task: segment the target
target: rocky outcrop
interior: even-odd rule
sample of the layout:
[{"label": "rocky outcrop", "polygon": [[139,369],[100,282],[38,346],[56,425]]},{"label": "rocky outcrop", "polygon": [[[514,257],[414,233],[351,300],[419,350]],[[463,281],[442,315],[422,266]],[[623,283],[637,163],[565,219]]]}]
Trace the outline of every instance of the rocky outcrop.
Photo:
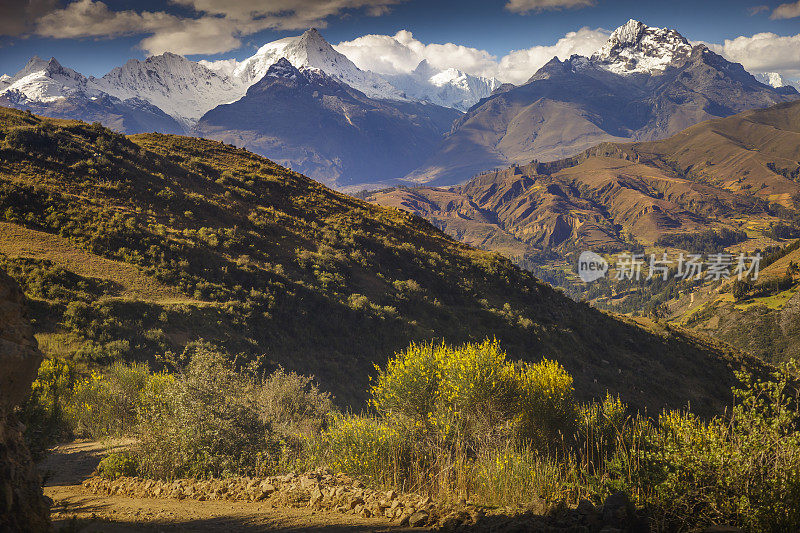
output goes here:
[{"label": "rocky outcrop", "polygon": [[23,437],[23,428],[13,413],[13,409],[25,399],[42,359],[33,332],[24,310],[24,297],[18,285],[4,273],[0,273],[0,531],[35,533],[49,530],[49,510],[42,494],[41,482]]}]

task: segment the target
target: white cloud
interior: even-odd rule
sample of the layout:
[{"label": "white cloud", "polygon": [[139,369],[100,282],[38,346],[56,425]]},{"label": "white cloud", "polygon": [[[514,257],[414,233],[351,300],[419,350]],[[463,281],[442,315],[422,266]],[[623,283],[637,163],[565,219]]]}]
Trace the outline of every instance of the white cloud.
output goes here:
[{"label": "white cloud", "polygon": [[760,33],[749,37],[741,36],[731,40],[725,40],[723,44],[709,44],[709,48],[725,57],[729,60],[740,63],[750,72],[754,73],[771,72],[777,72],[786,78],[793,79],[800,78],[800,34],[792,36],[782,36],[772,33]]},{"label": "white cloud", "polygon": [[770,18],[775,19],[788,19],[793,18],[800,17],[800,0],[796,2],[792,3],[787,3],[779,5],[771,14]]},{"label": "white cloud", "polygon": [[604,44],[610,33],[606,31],[583,28],[575,32],[570,32],[552,46],[537,46],[523,50],[513,51],[500,59],[486,51],[451,43],[441,44],[425,44],[415,38],[411,32],[403,29],[393,36],[383,35],[368,35],[336,45],[337,50],[345,55],[361,68],[385,74],[407,73],[414,69],[423,59],[438,69],[455,68],[474,75],[496,77],[502,81],[518,84],[524,82],[543,65],[555,56],[565,59],[573,54],[590,55]]},{"label": "white cloud", "polygon": [[125,10],[116,12],[99,0],[75,0],[62,9],[52,11],[37,21],[36,34],[56,38],[80,38],[84,37],[107,38],[129,35],[149,35],[140,42],[140,47],[153,55],[169,51],[185,55],[222,53],[241,46],[240,37],[268,29],[287,30],[307,29],[312,26],[325,27],[327,17],[345,14],[354,10],[364,10],[369,15],[377,16],[386,13],[390,7],[406,0],[171,0],[176,4],[189,8],[194,12],[194,16],[178,16],[162,11],[157,12]]},{"label": "white cloud", "polygon": [[554,57],[564,60],[574,54],[589,56],[603,46],[608,39],[610,32],[599,29],[593,30],[585,27],[575,32],[569,32],[552,46],[536,46],[525,50],[513,51],[501,59],[498,67],[499,79],[517,84],[522,83],[528,79],[531,75],[548,61]]},{"label": "white cloud", "polygon": [[536,12],[546,10],[556,10],[564,8],[570,9],[587,7],[596,5],[596,0],[508,0],[505,8],[511,12],[522,13]]},{"label": "white cloud", "polygon": [[424,58],[433,66],[442,69],[453,67],[477,75],[493,75],[497,65],[496,57],[486,51],[451,43],[441,44],[425,44],[414,38],[413,33],[402,29],[393,36],[383,35],[366,35],[351,41],[340,43],[334,47],[349,58],[361,68],[385,74],[407,73],[414,69]]}]

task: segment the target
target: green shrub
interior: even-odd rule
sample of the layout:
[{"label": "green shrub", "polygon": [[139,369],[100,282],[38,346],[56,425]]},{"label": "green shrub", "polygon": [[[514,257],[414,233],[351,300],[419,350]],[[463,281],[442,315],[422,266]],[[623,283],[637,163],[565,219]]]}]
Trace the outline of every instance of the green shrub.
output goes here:
[{"label": "green shrub", "polygon": [[45,124],[34,126],[20,126],[12,127],[6,132],[5,143],[8,148],[29,152],[37,152],[50,153],[57,148],[57,139]]},{"label": "green shrub", "polygon": [[138,475],[138,462],[132,454],[125,452],[118,452],[109,454],[101,460],[98,466],[98,473],[102,476],[108,479],[116,479],[120,477],[134,477]]},{"label": "green shrub", "polygon": [[189,363],[174,379],[160,379],[143,392],[139,414],[140,423],[137,428],[138,443],[135,449],[142,474],[150,477],[161,478],[251,475],[262,473],[277,460],[279,448],[269,424],[261,419],[257,397],[256,383],[249,373],[239,372],[233,368],[230,356],[205,343],[196,343],[188,346],[184,356]]},{"label": "green shrub", "polygon": [[312,377],[305,376],[292,372],[286,372],[280,367],[265,379],[257,388],[258,408],[262,421],[270,425],[280,434],[287,437],[309,437],[317,433],[322,429],[333,410],[331,395],[325,392],[321,392]]},{"label": "green shrub", "polygon": [[585,491],[598,501],[611,492],[626,491],[639,504],[648,508],[656,531],[688,531],[721,524],[737,526],[753,532],[797,531],[800,526],[800,417],[797,410],[797,367],[791,362],[767,380],[756,380],[746,374],[739,374],[742,386],[733,390],[738,402],[728,415],[705,421],[687,412],[664,411],[655,425],[640,417],[624,417],[619,402],[610,398],[582,410],[580,433],[585,436],[587,428],[593,428],[594,434],[586,439],[598,447],[593,456],[594,463],[581,463],[581,483]]},{"label": "green shrub", "polygon": [[724,523],[739,525],[750,531],[797,531],[800,527],[800,418],[797,411],[796,366],[792,363],[775,374],[773,380],[755,380],[749,375],[739,374],[744,387],[734,390],[738,403],[728,418],[720,417],[706,423],[687,413],[665,412],[659,419],[659,431],[653,434],[649,448],[643,456],[640,481],[662,527],[679,529]]}]

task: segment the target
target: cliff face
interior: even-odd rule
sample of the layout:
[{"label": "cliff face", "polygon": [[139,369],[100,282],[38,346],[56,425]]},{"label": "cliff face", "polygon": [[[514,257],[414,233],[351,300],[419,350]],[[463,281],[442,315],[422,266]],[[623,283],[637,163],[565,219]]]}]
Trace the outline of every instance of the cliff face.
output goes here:
[{"label": "cliff face", "polygon": [[23,438],[22,426],[13,415],[13,410],[27,395],[42,358],[24,309],[24,299],[18,284],[4,273],[0,273],[0,531],[37,533],[49,530],[49,511],[42,494],[41,482]]}]

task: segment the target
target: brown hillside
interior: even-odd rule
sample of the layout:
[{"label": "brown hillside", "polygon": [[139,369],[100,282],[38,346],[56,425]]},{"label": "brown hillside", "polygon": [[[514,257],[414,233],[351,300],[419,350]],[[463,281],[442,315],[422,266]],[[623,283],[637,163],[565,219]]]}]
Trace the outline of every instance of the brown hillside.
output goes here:
[{"label": "brown hillside", "polygon": [[0,257],[6,270],[19,280],[33,302],[39,334],[63,336],[64,355],[93,363],[122,358],[152,359],[154,354],[181,350],[187,341],[204,338],[271,369],[276,365],[316,375],[324,388],[333,391],[341,403],[360,408],[374,367],[411,342],[444,339],[452,343],[495,336],[515,359],[536,360],[546,356],[560,360],[575,377],[576,388],[584,399],[616,392],[633,406],[653,410],[687,404],[706,414],[726,407],[734,369],[744,365],[760,369],[760,362],[681,330],[626,322],[572,301],[499,256],[459,244],[420,218],[348,197],[249,152],[209,140],[155,134],[126,137],[96,125],[44,119],[13,110],[0,110],[0,213],[6,222],[41,233],[44,242],[56,235],[72,244],[68,255],[80,250],[142,271],[142,284],[151,278],[188,298],[182,303],[159,301],[131,290],[126,298],[107,298],[119,289],[94,273],[76,267],[69,258],[12,256]]}]

